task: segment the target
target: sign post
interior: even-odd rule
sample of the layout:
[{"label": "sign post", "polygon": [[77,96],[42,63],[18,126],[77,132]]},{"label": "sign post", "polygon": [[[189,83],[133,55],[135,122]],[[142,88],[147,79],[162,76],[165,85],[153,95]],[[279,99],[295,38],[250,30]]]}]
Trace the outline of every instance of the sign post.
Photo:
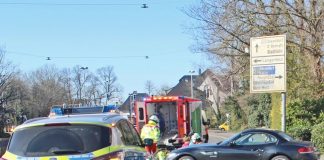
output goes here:
[{"label": "sign post", "polygon": [[282,101],[282,121],[281,130],[284,132],[286,132],[286,93],[284,92],[281,93]]},{"label": "sign post", "polygon": [[250,40],[250,93],[266,93],[281,92],[282,98],[282,131],[285,131],[285,120],[286,112],[285,114],[286,106],[286,35],[278,35],[274,36],[254,37],[253,36]]}]

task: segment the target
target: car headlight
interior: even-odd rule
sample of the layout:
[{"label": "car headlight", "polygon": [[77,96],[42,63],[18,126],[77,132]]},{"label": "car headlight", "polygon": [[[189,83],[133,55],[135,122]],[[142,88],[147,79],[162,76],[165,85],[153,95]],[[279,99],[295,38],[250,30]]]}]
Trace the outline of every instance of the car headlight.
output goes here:
[{"label": "car headlight", "polygon": [[167,160],[171,160],[175,159],[178,155],[178,153],[169,153],[167,157]]}]

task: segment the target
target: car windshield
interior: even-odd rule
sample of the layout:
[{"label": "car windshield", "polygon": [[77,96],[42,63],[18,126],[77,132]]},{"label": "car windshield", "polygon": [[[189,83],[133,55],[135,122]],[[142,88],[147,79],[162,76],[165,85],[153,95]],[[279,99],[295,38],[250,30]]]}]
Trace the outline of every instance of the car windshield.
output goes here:
[{"label": "car windshield", "polygon": [[292,137],[285,133],[280,131],[276,132],[283,138],[288,141],[293,141],[294,139]]},{"label": "car windshield", "polygon": [[16,131],[13,134],[8,147],[8,151],[19,156],[30,157],[46,156],[63,155],[80,154],[92,152],[99,149],[110,146],[111,142],[111,129],[106,127],[94,125],[61,125],[59,126],[42,126],[23,128]]},{"label": "car windshield", "polygon": [[226,145],[231,142],[235,139],[238,137],[236,136],[238,136],[242,133],[238,133],[234,135],[227,139],[225,139],[225,140],[218,143],[216,144],[221,145]]}]

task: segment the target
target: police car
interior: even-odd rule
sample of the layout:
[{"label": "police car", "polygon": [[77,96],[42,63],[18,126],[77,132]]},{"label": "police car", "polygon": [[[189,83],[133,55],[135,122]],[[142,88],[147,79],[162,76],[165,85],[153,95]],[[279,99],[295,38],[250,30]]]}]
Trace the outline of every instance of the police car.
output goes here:
[{"label": "police car", "polygon": [[7,148],[6,152],[0,160],[21,160],[26,159],[31,160],[109,160],[107,159],[115,160],[119,159],[136,160],[145,159],[145,151],[141,139],[131,123],[120,115],[115,113],[103,113],[99,114],[65,115],[32,119],[27,121],[15,129]]}]

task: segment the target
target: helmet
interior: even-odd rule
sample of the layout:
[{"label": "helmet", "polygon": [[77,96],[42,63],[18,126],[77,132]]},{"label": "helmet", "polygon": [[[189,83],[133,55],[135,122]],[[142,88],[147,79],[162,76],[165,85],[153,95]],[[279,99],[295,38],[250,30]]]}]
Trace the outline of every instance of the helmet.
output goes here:
[{"label": "helmet", "polygon": [[159,118],[155,115],[151,115],[153,116],[150,116],[149,120],[153,121],[157,123],[159,123]]},{"label": "helmet", "polygon": [[201,138],[199,134],[198,133],[194,133],[191,137],[192,141],[194,141],[195,143],[196,140]]}]

